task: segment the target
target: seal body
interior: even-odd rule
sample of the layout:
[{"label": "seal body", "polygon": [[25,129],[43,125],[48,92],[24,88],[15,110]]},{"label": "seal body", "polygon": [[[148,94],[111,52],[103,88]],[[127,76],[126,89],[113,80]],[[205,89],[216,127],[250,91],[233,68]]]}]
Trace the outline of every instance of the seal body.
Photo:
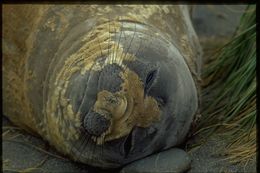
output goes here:
[{"label": "seal body", "polygon": [[200,73],[200,47],[188,15],[187,6],[151,5],[39,5],[3,5],[3,81],[4,113],[11,121],[29,131],[40,135],[59,151],[77,161],[95,166],[107,168],[118,167],[156,152],[178,145],[184,141],[198,107],[198,92],[197,83]]}]

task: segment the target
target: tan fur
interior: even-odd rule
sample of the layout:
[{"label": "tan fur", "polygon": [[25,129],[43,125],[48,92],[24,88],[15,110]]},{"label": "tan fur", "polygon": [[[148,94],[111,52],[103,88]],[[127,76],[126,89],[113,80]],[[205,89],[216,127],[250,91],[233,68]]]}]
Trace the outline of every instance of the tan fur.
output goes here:
[{"label": "tan fur", "polygon": [[[101,143],[105,141],[108,141],[122,137],[130,133],[130,132],[134,126],[141,127],[148,127],[153,123],[160,120],[160,112],[157,101],[153,97],[149,96],[144,97],[144,91],[143,84],[140,79],[136,73],[128,69],[124,70],[120,75],[124,82],[121,84],[122,89],[114,94],[104,90],[98,93],[97,101],[94,106],[94,111],[103,115],[108,113],[112,113],[111,117],[105,117],[111,119],[111,124],[108,130],[97,139],[98,143]],[[110,101],[109,103],[109,99],[115,100],[113,105]],[[104,138],[104,141],[100,140]]]}]

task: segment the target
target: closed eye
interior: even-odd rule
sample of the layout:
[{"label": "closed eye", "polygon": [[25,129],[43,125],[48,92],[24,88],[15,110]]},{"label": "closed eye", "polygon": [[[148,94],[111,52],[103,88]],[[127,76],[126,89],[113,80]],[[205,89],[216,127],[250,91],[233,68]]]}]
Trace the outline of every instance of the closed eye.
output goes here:
[{"label": "closed eye", "polygon": [[145,84],[145,89],[144,87],[145,93],[146,94],[147,94],[153,83],[155,79],[157,74],[157,70],[152,70],[154,71],[150,71],[146,77]]}]

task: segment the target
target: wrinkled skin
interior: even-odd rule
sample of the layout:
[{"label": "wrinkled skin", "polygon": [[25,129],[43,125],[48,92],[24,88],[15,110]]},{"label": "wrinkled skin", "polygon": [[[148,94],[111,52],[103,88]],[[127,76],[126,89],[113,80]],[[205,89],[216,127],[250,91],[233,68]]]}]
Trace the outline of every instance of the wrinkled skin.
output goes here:
[{"label": "wrinkled skin", "polygon": [[[186,13],[187,8],[176,6],[150,6],[146,7],[132,6],[74,6],[37,6],[38,11],[31,15],[33,8],[22,6],[14,7],[5,5],[3,22],[4,66],[4,112],[12,121],[30,131],[40,135],[58,150],[75,160],[95,166],[106,168],[113,168],[121,166],[159,151],[181,144],[185,138],[198,108],[198,94],[196,86],[199,73],[199,46],[194,32]],[[13,10],[14,16],[10,16],[6,13]],[[10,27],[20,28],[15,33]],[[12,81],[15,77],[23,80]],[[15,90],[19,85],[21,92]],[[24,17],[24,23],[18,22]],[[18,58],[14,60],[14,56]]]}]

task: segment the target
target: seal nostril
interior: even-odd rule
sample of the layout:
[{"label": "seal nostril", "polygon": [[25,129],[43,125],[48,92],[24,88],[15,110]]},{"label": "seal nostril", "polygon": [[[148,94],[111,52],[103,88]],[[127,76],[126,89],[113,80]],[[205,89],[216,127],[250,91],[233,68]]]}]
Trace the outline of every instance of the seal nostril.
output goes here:
[{"label": "seal nostril", "polygon": [[105,118],[104,116],[99,114],[99,113],[94,112],[90,112],[85,116],[84,120],[83,125],[86,131],[91,135],[95,136],[99,136],[106,131],[109,127],[111,123],[109,119]]},{"label": "seal nostril", "polygon": [[127,157],[131,149],[132,145],[132,130],[129,135],[128,135],[126,140],[124,144],[125,157]]}]

